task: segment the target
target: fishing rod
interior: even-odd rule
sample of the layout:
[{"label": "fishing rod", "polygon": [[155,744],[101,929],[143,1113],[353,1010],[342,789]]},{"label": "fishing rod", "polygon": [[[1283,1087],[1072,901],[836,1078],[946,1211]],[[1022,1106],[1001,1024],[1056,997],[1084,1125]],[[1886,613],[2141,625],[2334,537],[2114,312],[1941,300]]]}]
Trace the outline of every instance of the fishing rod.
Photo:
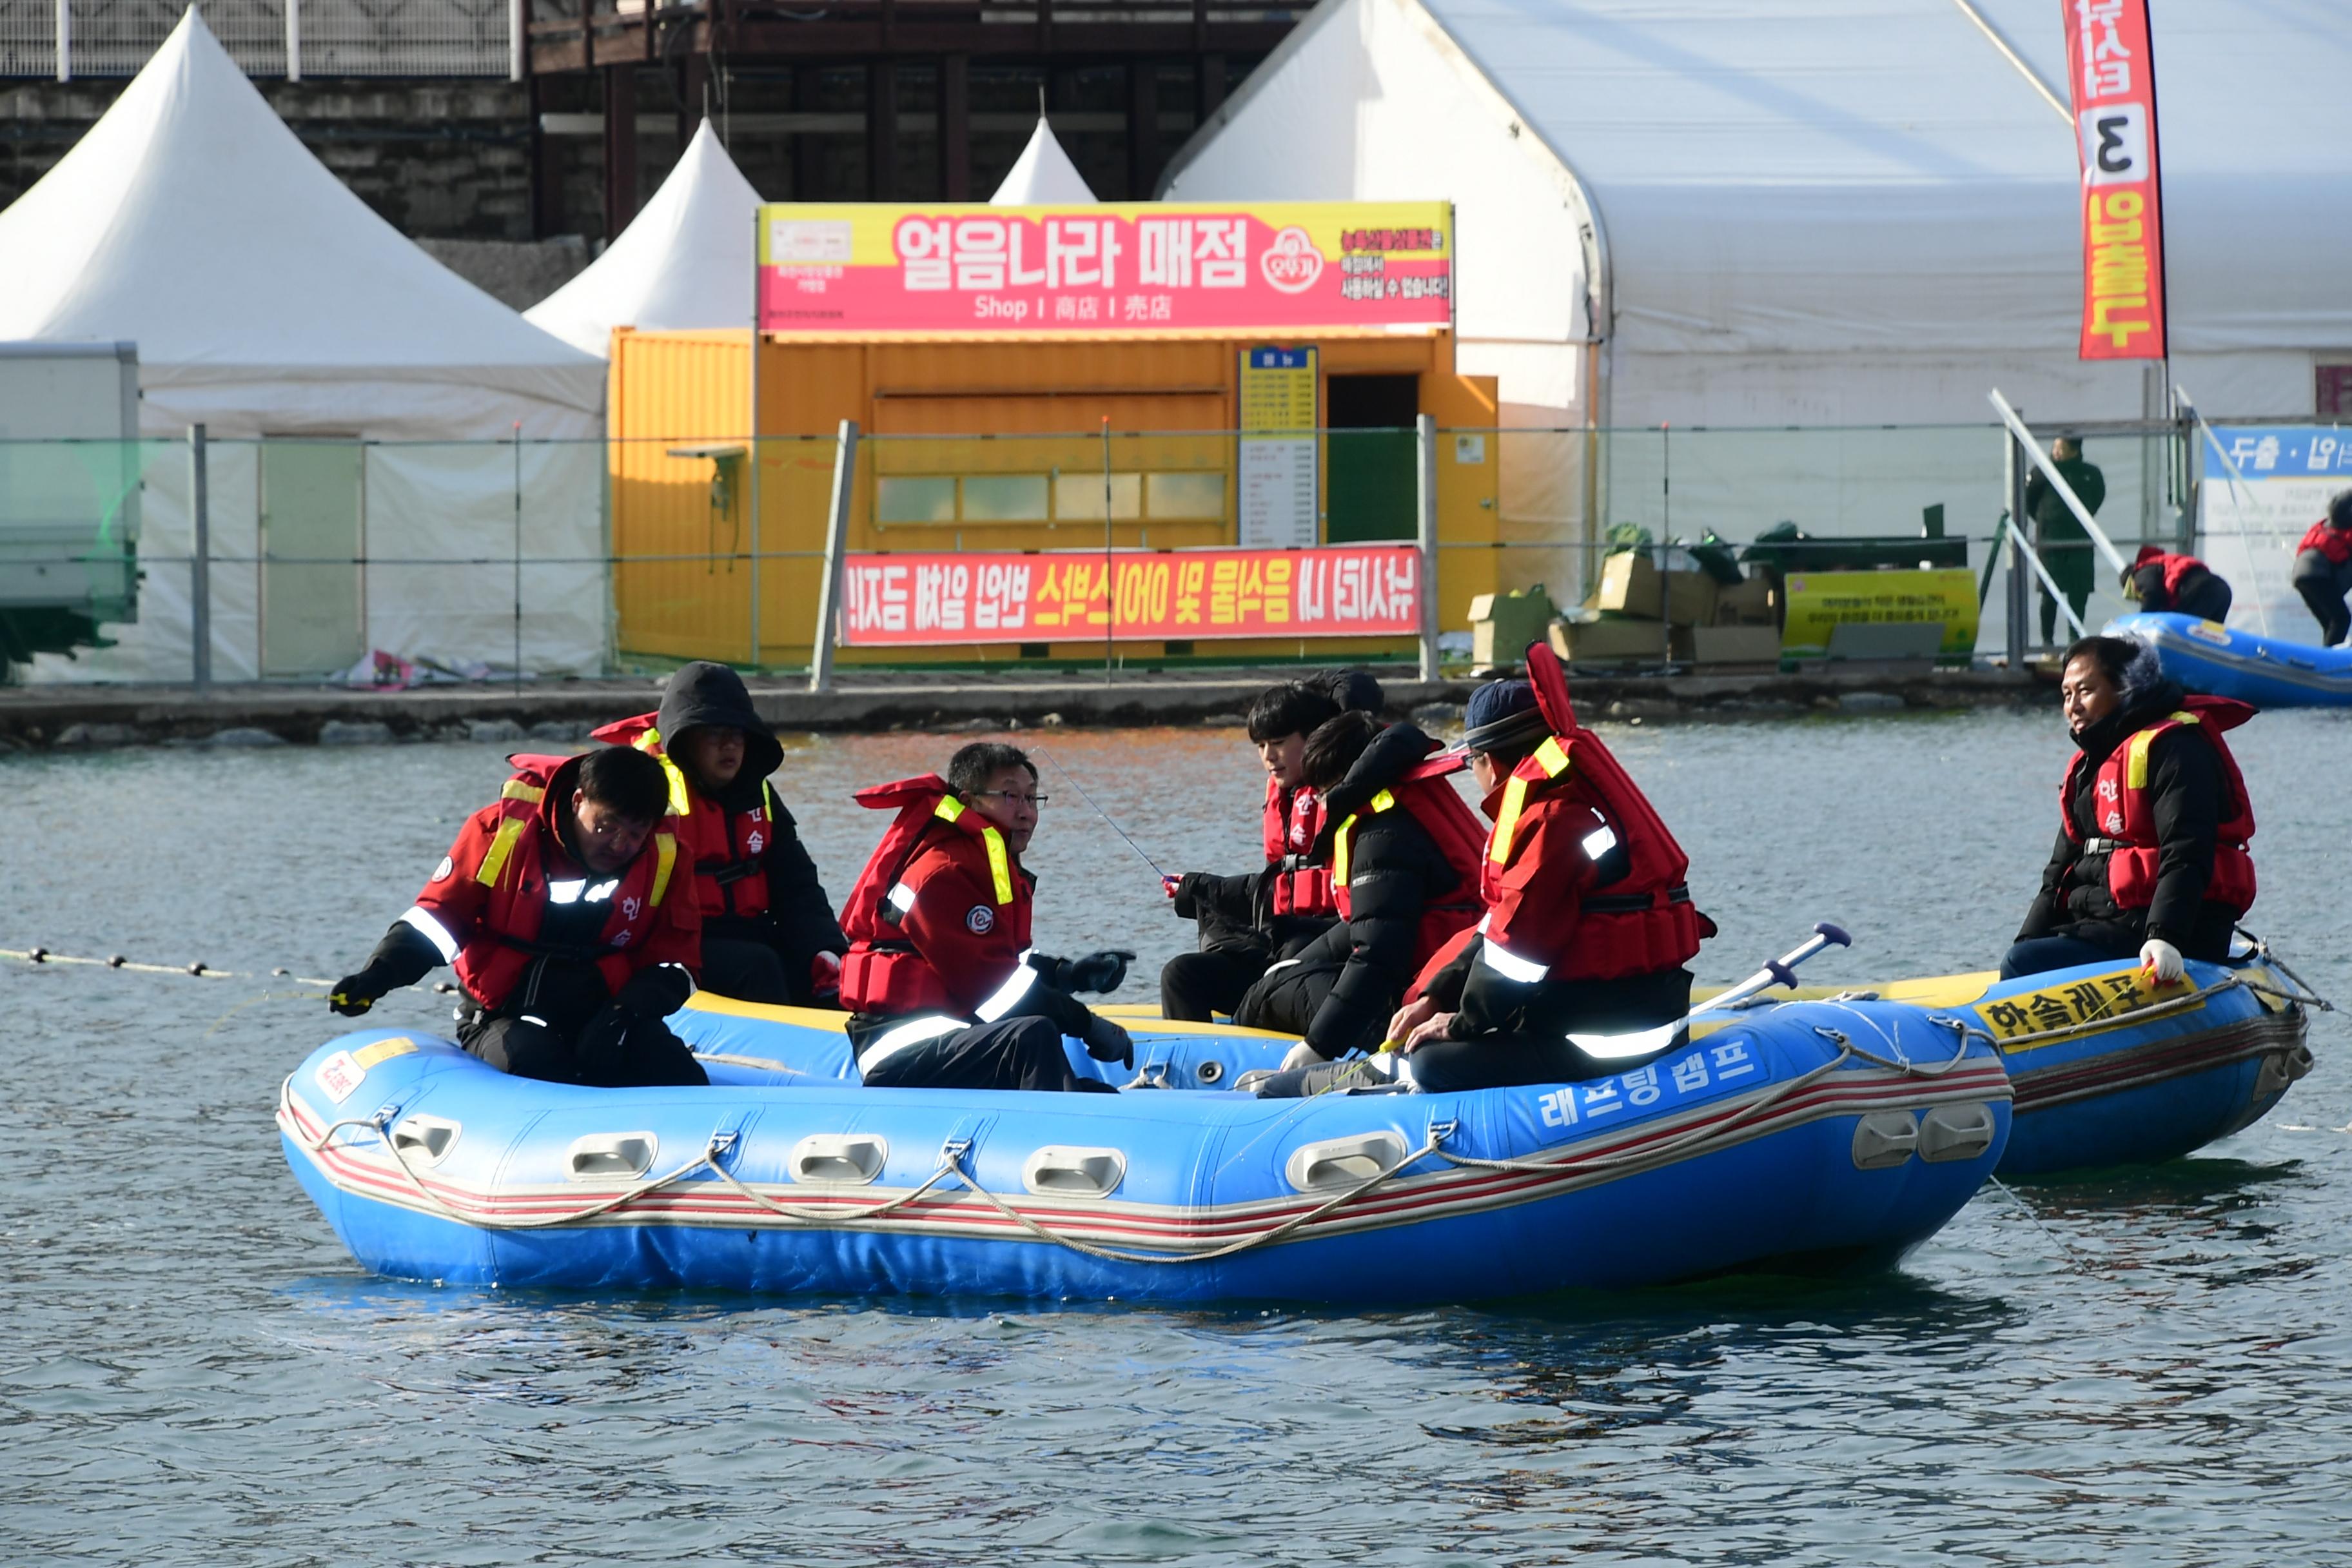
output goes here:
[{"label": "fishing rod", "polygon": [[1164,889],[1171,888],[1175,880],[1093,798],[1080,783],[1040,743],[1033,748],[1049,763],[1087,805],[1105,822],[1125,845],[1160,878]]}]

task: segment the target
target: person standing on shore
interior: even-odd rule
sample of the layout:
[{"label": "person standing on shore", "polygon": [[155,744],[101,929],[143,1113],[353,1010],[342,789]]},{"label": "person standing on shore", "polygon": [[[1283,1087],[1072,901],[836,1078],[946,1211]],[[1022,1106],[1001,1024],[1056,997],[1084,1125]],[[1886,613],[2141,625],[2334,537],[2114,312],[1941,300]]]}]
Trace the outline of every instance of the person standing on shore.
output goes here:
[{"label": "person standing on shore", "polygon": [[2300,542],[2292,574],[2293,584],[2320,624],[2323,646],[2332,647],[2343,643],[2352,632],[2352,608],[2347,608],[2347,596],[2352,594],[2352,489],[2345,489],[2331,497],[2326,515],[2307,531]]},{"label": "person standing on shore", "polygon": [[669,804],[692,874],[702,925],[701,981],[718,994],[757,1003],[829,1006],[837,992],[840,959],[849,947],[793,817],[769,781],[782,761],[782,747],[755,710],[738,673],[725,665],[698,661],[683,665],[667,681],[660,710],[593,731],[593,739],[634,745],[659,760],[668,782]]},{"label": "person standing on shore", "polygon": [[1035,879],[1021,863],[1045,803],[1034,764],[1015,746],[982,742],[963,746],[950,760],[947,776],[922,775],[860,791],[859,805],[898,813],[850,893],[841,922],[853,942],[843,965],[840,992],[861,1079],[869,1087],[1102,1091],[1111,1087],[1072,1071],[1063,1043],[1065,1035],[1081,1039],[1094,1059],[1133,1067],[1133,1045],[1124,1028],[1073,1000],[1069,991],[1114,991],[1124,978],[1128,953],[1100,951],[1072,961],[1036,957],[1030,942]]},{"label": "person standing on shore", "polygon": [[2222,735],[2253,715],[2246,703],[2188,694],[2163,676],[2153,647],[2134,639],[2091,636],[2069,647],[2062,668],[2062,707],[2078,751],[2061,786],[2061,828],[2037,894],[2000,969],[2003,979],[2137,955],[2151,984],[2180,981],[2184,958],[2220,963],[2227,957],[2234,927],[2254,900],[2257,879],[2248,847],[2255,825],[2243,779]]},{"label": "person standing on shore", "polygon": [[359,1017],[393,989],[413,984],[438,963],[454,963],[464,1001],[458,1009],[458,1042],[488,1065],[518,1077],[603,1087],[706,1084],[703,1068],[663,1021],[692,994],[699,939],[698,910],[683,877],[665,775],[654,759],[624,746],[567,758],[520,756],[499,800],[471,816],[409,910],[392,925],[361,970],[336,982],[328,1001],[336,1014]]},{"label": "person standing on shore", "polygon": [[[2080,622],[2093,589],[2095,573],[2090,537],[2058,490],[2037,467],[2028,477],[2023,496],[2024,511],[2032,523],[2038,556]],[[2053,465],[2089,513],[2096,517],[2106,493],[2102,470],[2083,458],[2079,437],[2063,434],[2053,440],[2051,454]],[[2044,593],[2040,612],[2041,639],[2045,646],[2053,640],[2058,602]]]}]

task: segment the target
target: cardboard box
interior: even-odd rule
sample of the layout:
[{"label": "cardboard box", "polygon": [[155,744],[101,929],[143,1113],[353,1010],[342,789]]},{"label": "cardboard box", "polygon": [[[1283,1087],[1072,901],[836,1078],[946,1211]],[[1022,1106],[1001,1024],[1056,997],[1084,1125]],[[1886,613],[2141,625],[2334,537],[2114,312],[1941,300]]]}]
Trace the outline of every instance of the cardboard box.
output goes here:
[{"label": "cardboard box", "polygon": [[1691,628],[1691,662],[1697,665],[1748,664],[1777,666],[1781,656],[1780,630],[1772,626],[1719,626]]},{"label": "cardboard box", "polygon": [[1736,585],[1718,587],[1713,625],[1718,626],[1778,626],[1777,601],[1769,577],[1759,574],[1747,577]]},{"label": "cardboard box", "polygon": [[1623,619],[1576,624],[1555,622],[1549,629],[1552,650],[1567,662],[1582,664],[1621,662],[1659,664],[1668,659],[1668,629],[1656,620]]},{"label": "cardboard box", "polygon": [[1672,571],[1660,574],[1647,555],[1637,552],[1622,552],[1605,558],[1600,580],[1587,603],[1590,607],[1652,619],[1664,619],[1676,626],[1705,626],[1713,620],[1718,585],[1702,571]]},{"label": "cardboard box", "polygon": [[1542,584],[1503,594],[1475,595],[1469,606],[1474,664],[1481,668],[1519,662],[1528,644],[1543,639],[1557,610]]}]

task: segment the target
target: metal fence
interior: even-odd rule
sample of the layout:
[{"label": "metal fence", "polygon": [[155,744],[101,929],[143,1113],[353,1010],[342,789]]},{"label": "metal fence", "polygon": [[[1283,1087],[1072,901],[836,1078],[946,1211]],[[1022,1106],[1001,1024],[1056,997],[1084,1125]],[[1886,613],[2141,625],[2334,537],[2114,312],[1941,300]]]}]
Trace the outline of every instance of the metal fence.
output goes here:
[{"label": "metal fence", "polygon": [[[307,77],[520,77],[520,58],[516,47],[522,0],[206,0],[204,20],[240,68],[250,76],[298,79]],[[0,0],[0,78],[125,78],[138,72],[181,19],[185,0]]]},{"label": "metal fence", "polygon": [[[1543,584],[1553,603],[1582,616],[1612,552],[1641,551],[1661,570],[1698,567],[1717,542],[1750,571],[1964,564],[1979,605],[1975,656],[2015,661],[2069,639],[2077,622],[2052,588],[2080,583],[2080,621],[2093,627],[2128,609],[2112,564],[2083,543],[2032,539],[2025,443],[2000,426],[1765,430],[1435,428],[834,436],[760,438],[705,432],[643,441],[420,443],[313,439],[0,442],[0,658],[12,680],[243,681],[523,679],[660,668],[684,658],[822,673],[841,630],[841,563],[849,556],[1090,552],[1101,559],[1213,552],[1409,546],[1424,559],[1436,616],[1423,637],[1356,638],[1352,655],[1461,664],[1470,653],[1469,598]],[[2286,582],[2301,513],[2209,502],[2201,536],[2195,431],[2153,424],[2077,427],[2099,494],[2082,496],[2126,559],[2142,541],[2189,547],[2238,584],[2240,614],[2291,626],[2304,612]],[[1109,639],[1109,663],[1132,668],[1314,658],[1334,645],[1203,626],[1200,638]],[[930,649],[850,648],[840,657],[867,662],[1103,662],[1105,637],[1092,632]],[[1683,662],[1663,625],[1654,665]]]}]

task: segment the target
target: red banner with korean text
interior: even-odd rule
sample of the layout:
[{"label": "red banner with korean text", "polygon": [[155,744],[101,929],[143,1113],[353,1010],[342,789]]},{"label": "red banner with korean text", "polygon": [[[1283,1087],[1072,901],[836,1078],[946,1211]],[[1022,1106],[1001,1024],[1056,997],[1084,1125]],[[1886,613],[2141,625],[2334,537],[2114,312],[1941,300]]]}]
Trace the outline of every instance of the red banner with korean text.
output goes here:
[{"label": "red banner with korean text", "polygon": [[2084,283],[2079,358],[2085,360],[2163,359],[2167,346],[2155,79],[2147,0],[2063,0],[2070,80],[2082,170]]},{"label": "red banner with korean text", "polygon": [[1420,554],[1413,546],[1378,545],[1282,551],[1211,549],[1170,552],[927,552],[853,553],[845,558],[839,642],[845,647],[874,647],[1119,640],[1153,641],[1274,637],[1418,636],[1424,583]]}]

